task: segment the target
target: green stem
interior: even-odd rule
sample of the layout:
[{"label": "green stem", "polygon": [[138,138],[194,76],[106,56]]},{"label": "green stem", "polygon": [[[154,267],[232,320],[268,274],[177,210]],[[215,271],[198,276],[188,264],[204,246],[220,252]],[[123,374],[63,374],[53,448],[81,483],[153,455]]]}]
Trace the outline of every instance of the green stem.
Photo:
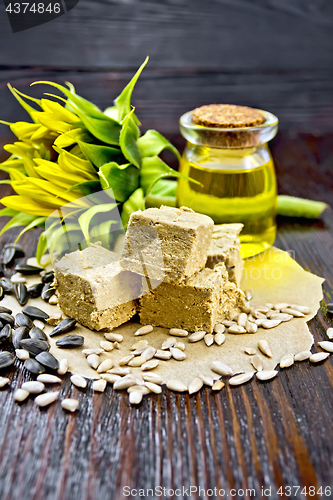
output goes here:
[{"label": "green stem", "polygon": [[295,217],[314,218],[318,218],[324,211],[329,205],[323,202],[316,201],[284,195],[279,195],[277,203],[277,214],[286,216]]}]

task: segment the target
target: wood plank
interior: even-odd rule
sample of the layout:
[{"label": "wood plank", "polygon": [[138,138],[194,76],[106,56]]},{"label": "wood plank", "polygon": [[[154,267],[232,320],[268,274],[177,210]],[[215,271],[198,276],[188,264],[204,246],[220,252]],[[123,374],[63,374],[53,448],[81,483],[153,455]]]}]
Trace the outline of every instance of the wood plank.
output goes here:
[{"label": "wood plank", "polygon": [[[133,100],[142,123],[143,130],[154,128],[165,134],[173,136],[177,134],[179,117],[186,111],[207,103],[223,102],[247,105],[271,111],[279,117],[281,130],[312,132],[317,134],[333,130],[333,65],[329,68],[314,72],[313,70],[276,72],[268,71],[259,73],[242,71],[229,73],[223,70],[203,70],[197,67],[186,69],[154,69],[147,67],[141,76],[134,91]],[[7,89],[7,81],[26,94],[41,98],[43,92],[50,92],[50,87],[42,85],[30,87],[31,82],[42,80],[49,80],[58,82],[71,81],[79,94],[93,101],[102,109],[112,105],[113,100],[121,91],[133,75],[133,71],[65,71],[41,68],[31,68],[23,70],[9,69],[0,72],[0,95],[1,119],[9,121],[26,120],[28,116]],[[57,92],[52,88],[51,93]],[[6,130],[2,124],[2,130]]]},{"label": "wood plank", "polygon": [[249,70],[274,69],[291,70],[304,68],[325,69],[332,62],[333,40],[331,33],[333,21],[333,10],[331,2],[319,2],[315,0],[298,1],[242,0],[213,0],[209,2],[194,0],[165,1],[153,0],[93,0],[80,0],[79,4],[67,14],[49,23],[12,35],[3,4],[0,19],[0,45],[7,48],[0,55],[0,65],[15,66],[40,66],[64,68],[136,68],[148,53],[151,57],[153,67],[198,67],[231,70],[245,69]]},{"label": "wood plank", "polygon": [[[2,500],[64,500],[77,498],[81,500],[124,499],[123,487],[152,488],[161,484],[165,489],[195,486],[203,488],[256,489],[256,498],[264,498],[261,487],[272,488],[272,498],[278,498],[275,491],[281,486],[333,486],[333,429],[331,425],[331,412],[333,401],[333,357],[329,358],[323,365],[313,366],[306,362],[281,371],[274,381],[265,384],[255,380],[241,387],[228,387],[215,395],[207,388],[192,396],[176,394],[164,389],[162,395],[146,397],[139,408],[130,407],[126,394],[116,393],[109,386],[104,394],[93,394],[90,386],[84,391],[74,388],[66,377],[61,389],[61,397],[73,396],[80,400],[80,411],[74,415],[66,415],[58,404],[40,411],[31,400],[19,406],[13,402],[13,391],[29,375],[16,367],[10,371],[11,388],[0,390],[0,494]],[[332,133],[319,137],[309,134],[289,135],[284,133],[274,142],[272,150],[276,163],[281,190],[290,194],[313,197],[330,201],[333,188],[330,167],[333,157]],[[333,286],[333,212],[328,210],[321,221],[280,218],[277,246],[286,250],[294,250],[296,260],[307,269],[326,278],[324,302],[328,302]],[[324,331],[333,321],[323,306],[316,317],[309,322],[316,341],[324,337]],[[22,237],[22,243],[31,256],[35,252],[37,233],[31,232]],[[17,231],[10,231],[1,237],[0,243],[13,240]],[[204,498],[194,491],[192,499]]]}]

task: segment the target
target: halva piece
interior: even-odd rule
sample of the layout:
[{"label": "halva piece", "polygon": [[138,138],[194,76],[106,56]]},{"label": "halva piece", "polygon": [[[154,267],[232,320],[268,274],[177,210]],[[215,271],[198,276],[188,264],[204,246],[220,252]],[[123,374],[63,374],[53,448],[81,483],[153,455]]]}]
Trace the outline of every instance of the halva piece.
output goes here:
[{"label": "halva piece", "polygon": [[243,227],[243,224],[223,224],[214,226],[212,237],[208,251],[208,256],[206,264],[206,267],[212,268],[220,262],[224,263],[228,271],[230,281],[235,283],[239,288],[242,276],[244,264],[240,254],[240,241],[238,237]]},{"label": "halva piece", "polygon": [[55,275],[55,283],[58,291],[59,305],[63,312],[69,316],[74,318],[83,325],[94,330],[111,329],[129,320],[136,312],[136,304],[135,300],[140,294],[146,291],[142,282],[142,277],[123,269],[117,260],[118,256],[114,253],[99,246],[94,245],[82,251],[76,251],[66,255],[54,265]]},{"label": "halva piece", "polygon": [[164,206],[160,208],[151,208],[144,211],[132,212],[125,238],[125,244],[121,259],[122,266],[126,269],[148,277],[152,284],[151,289],[162,283],[179,282],[193,275],[198,271],[205,267],[208,249],[214,225],[210,217],[196,213],[186,207],[176,208]]},{"label": "halva piece", "polygon": [[169,328],[179,328],[193,332],[203,330],[212,334],[214,326],[223,319],[232,319],[236,317],[245,305],[244,293],[228,280],[228,274],[224,264],[220,263],[212,269],[206,268],[196,273],[181,283],[163,283],[140,298],[139,303],[140,323]]}]

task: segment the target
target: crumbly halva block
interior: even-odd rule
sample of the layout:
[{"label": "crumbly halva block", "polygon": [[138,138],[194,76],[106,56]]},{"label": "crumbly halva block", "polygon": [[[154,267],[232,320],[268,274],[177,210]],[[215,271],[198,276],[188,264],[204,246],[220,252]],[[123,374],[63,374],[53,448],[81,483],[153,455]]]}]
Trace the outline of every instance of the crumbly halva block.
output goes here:
[{"label": "crumbly halva block", "polygon": [[214,225],[210,217],[196,213],[185,207],[177,208],[162,206],[158,208],[151,208],[144,211],[138,211],[131,214],[125,240],[125,244],[121,259],[122,266],[126,269],[148,277],[155,287],[162,282],[179,282],[191,276],[204,267],[207,259],[207,253]]},{"label": "crumbly halva block", "polygon": [[223,319],[232,319],[236,317],[245,305],[244,293],[228,280],[228,274],[224,264],[220,263],[213,269],[206,268],[196,273],[181,283],[162,283],[156,288],[140,298],[139,303],[140,323],[169,328],[178,328],[187,330],[191,332],[203,330],[211,334],[215,325]]},{"label": "crumbly halva block", "polygon": [[76,251],[66,255],[54,265],[56,286],[58,291],[59,305],[63,312],[69,316],[74,318],[83,325],[93,330],[110,329],[123,324],[136,314],[136,298],[147,291],[141,277],[129,271],[125,271],[120,265],[117,254],[95,245],[81,251]]},{"label": "crumbly halva block", "polygon": [[240,254],[240,241],[238,237],[243,227],[243,224],[227,224],[215,225],[214,228],[210,245],[208,251],[208,255],[206,265],[206,267],[213,269],[216,264],[223,261],[228,271],[230,281],[235,283],[239,288],[242,276],[244,264]]}]

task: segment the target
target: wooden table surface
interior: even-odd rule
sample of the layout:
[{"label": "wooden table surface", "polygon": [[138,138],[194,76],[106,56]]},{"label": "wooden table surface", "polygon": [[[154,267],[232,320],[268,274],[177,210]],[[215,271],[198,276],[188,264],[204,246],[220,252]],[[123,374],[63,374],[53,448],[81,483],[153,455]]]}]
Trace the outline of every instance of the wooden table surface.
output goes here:
[{"label": "wooden table surface", "polygon": [[[172,490],[184,487],[187,491],[178,491],[178,498],[221,498],[209,489],[224,489],[230,498],[288,498],[288,485],[292,488],[292,498],[325,498],[325,487],[333,487],[333,356],[325,362],[319,366],[311,366],[307,361],[280,372],[278,377],[270,383],[253,382],[237,388],[227,387],[215,395],[206,387],[193,396],[177,394],[164,389],[161,395],[148,395],[137,409],[129,405],[127,394],[116,392],[109,386],[104,394],[93,394],[90,385],[85,392],[72,387],[67,376],[61,390],[61,396],[79,398],[81,411],[72,415],[65,414],[58,403],[45,410],[39,410],[31,399],[20,406],[13,402],[14,389],[30,376],[17,366],[10,372],[11,388],[0,390],[0,500],[70,500],[126,499],[125,486],[137,489],[166,487],[164,498],[172,498]],[[280,192],[332,202],[333,134],[320,135],[283,133],[276,138],[272,147],[277,169]],[[325,278],[323,307],[308,325],[316,341],[324,339],[327,327],[333,325],[333,318],[326,315],[324,304],[332,300],[333,274],[333,211],[327,210],[322,220],[314,221],[280,218],[276,245],[280,248],[294,251],[296,261],[306,269]],[[36,233],[29,233],[21,240],[29,255],[33,255],[36,243]],[[1,244],[13,240],[15,232],[8,232],[1,239]],[[200,492],[189,491],[190,486],[204,489]],[[264,496],[262,489],[272,488]],[[255,489],[255,495],[251,494],[247,489]],[[150,498],[159,498],[150,491]],[[1,186],[2,193],[9,188]]]}]

